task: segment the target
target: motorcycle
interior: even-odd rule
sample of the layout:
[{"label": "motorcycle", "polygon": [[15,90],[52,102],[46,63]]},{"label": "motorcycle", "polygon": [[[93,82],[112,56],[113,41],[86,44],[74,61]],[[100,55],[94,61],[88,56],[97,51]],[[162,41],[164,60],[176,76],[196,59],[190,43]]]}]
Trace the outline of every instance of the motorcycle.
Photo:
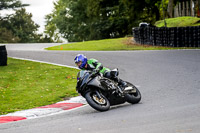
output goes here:
[{"label": "motorcycle", "polygon": [[77,75],[77,82],[76,91],[80,94],[85,98],[87,102],[90,106],[98,111],[106,111],[110,109],[110,106],[121,104],[125,103],[126,102],[133,104],[139,103],[141,99],[141,94],[137,87],[130,83],[125,81],[123,82],[126,82],[126,86],[123,90],[122,87],[117,82],[102,76],[102,74],[98,72],[94,72],[85,70],[81,70]]}]

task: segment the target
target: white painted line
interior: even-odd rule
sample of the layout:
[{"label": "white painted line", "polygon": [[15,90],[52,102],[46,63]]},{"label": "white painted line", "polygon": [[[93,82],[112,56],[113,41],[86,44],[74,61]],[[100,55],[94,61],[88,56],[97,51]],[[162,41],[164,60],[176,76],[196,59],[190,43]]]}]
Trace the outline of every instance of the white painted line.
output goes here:
[{"label": "white painted line", "polygon": [[[63,64],[51,63],[51,62],[46,62],[46,61],[39,61],[40,60],[26,59],[26,58],[11,57],[11,58],[14,58],[14,59],[19,59],[19,60],[27,60],[27,61],[39,62],[39,63],[51,64],[51,65],[63,66],[63,67],[74,68],[74,69],[78,69],[79,70],[79,68],[73,66],[68,66],[68,65],[62,65]],[[10,57],[10,56],[9,56]]]}]

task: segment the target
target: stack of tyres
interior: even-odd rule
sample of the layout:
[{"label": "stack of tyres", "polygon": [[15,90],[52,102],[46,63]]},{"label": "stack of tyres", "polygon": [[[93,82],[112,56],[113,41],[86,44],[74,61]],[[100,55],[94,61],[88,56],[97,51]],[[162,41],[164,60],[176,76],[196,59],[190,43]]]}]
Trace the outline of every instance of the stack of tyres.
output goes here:
[{"label": "stack of tyres", "polygon": [[172,32],[171,28],[167,28],[167,46],[171,46],[172,33]]},{"label": "stack of tyres", "polygon": [[177,40],[177,47],[181,47],[183,45],[181,44],[182,38],[182,28],[181,27],[177,27],[177,38],[176,36]]},{"label": "stack of tyres", "polygon": [[173,47],[175,46],[175,28],[168,28],[168,46]]},{"label": "stack of tyres", "polygon": [[165,42],[165,28],[163,26],[161,29],[161,41],[160,46],[164,46]]},{"label": "stack of tyres", "polygon": [[150,38],[152,46],[153,45],[155,45],[155,27],[151,27],[151,38]]},{"label": "stack of tyres", "polygon": [[191,47],[195,47],[195,41],[196,35],[195,31],[196,27],[191,27],[191,38],[190,36],[191,40]]},{"label": "stack of tyres", "polygon": [[161,42],[160,40],[161,36],[161,33],[160,30],[161,32],[160,28],[156,28],[156,46],[159,46]]},{"label": "stack of tyres", "polygon": [[142,44],[146,44],[156,46],[162,46],[179,47],[200,47],[200,26],[190,27],[177,27],[167,28],[163,27],[159,28],[155,27],[147,27],[149,26],[145,27],[133,28],[133,36],[136,42]]},{"label": "stack of tyres", "polygon": [[149,43],[150,30],[149,27],[146,27],[146,43],[144,43],[149,45],[150,41]]},{"label": "stack of tyres", "polygon": [[162,28],[161,29],[162,33],[161,46],[165,46],[165,32],[166,34],[165,29],[164,27]]},{"label": "stack of tyres", "polygon": [[180,27],[182,30],[182,46],[180,47],[184,47],[188,45],[189,41],[189,28],[187,27]]},{"label": "stack of tyres", "polygon": [[149,37],[149,44],[152,45],[153,45],[154,35],[154,31],[153,33],[154,28],[153,27],[149,27],[150,32]]},{"label": "stack of tyres", "polygon": [[145,26],[143,29],[143,44],[146,44],[147,42],[147,28]]},{"label": "stack of tyres", "polygon": [[151,27],[149,27],[150,32],[149,37],[149,45],[153,45],[153,28]]},{"label": "stack of tyres", "polygon": [[197,27],[193,27],[193,47],[198,47],[198,31]]},{"label": "stack of tyres", "polygon": [[0,45],[0,66],[6,66],[7,64],[7,55],[6,46],[4,45]]},{"label": "stack of tyres", "polygon": [[157,45],[156,44],[156,29],[158,28],[154,27],[151,27],[152,31],[152,38],[151,38],[153,46]]},{"label": "stack of tyres", "polygon": [[200,26],[198,26],[197,31],[197,37],[198,43],[198,47],[200,47]]},{"label": "stack of tyres", "polygon": [[139,41],[140,39],[139,43],[141,44],[144,44],[144,29],[145,28],[141,27],[139,29]]},{"label": "stack of tyres", "polygon": [[139,41],[139,29],[137,28],[133,28],[133,36],[136,43],[140,42]]},{"label": "stack of tyres", "polygon": [[163,32],[164,28],[160,28],[159,31],[159,41],[160,39],[159,45],[162,46],[163,46]]},{"label": "stack of tyres", "polygon": [[151,41],[152,35],[152,31],[151,27],[148,26],[147,29],[148,33],[147,31],[147,43],[148,45],[152,45],[152,39]]},{"label": "stack of tyres", "polygon": [[180,27],[181,33],[181,38],[179,47],[185,47],[185,46],[187,42],[187,38],[188,34],[187,30],[188,31],[185,27]]},{"label": "stack of tyres", "polygon": [[166,28],[164,28],[163,33],[163,44],[164,46],[168,46],[168,29]]},{"label": "stack of tyres", "polygon": [[170,29],[168,28],[166,28],[166,46],[170,46],[169,42],[170,34]]},{"label": "stack of tyres", "polygon": [[177,47],[177,27],[174,27],[173,29],[174,35],[174,37],[173,40],[174,38],[173,43],[173,47]]},{"label": "stack of tyres", "polygon": [[196,47],[200,47],[200,26],[199,26],[197,27],[196,28]]},{"label": "stack of tyres", "polygon": [[188,39],[188,45],[187,43],[185,47],[193,47],[193,38],[194,40],[193,35],[193,27],[188,27],[188,29],[189,35],[187,41]]},{"label": "stack of tyres", "polygon": [[156,35],[156,46],[160,45],[160,36],[161,38],[160,33],[160,28],[155,29],[157,30]]},{"label": "stack of tyres", "polygon": [[177,47],[177,27],[175,27],[173,28],[174,36],[173,40],[174,39],[172,42],[173,42],[173,47]]}]

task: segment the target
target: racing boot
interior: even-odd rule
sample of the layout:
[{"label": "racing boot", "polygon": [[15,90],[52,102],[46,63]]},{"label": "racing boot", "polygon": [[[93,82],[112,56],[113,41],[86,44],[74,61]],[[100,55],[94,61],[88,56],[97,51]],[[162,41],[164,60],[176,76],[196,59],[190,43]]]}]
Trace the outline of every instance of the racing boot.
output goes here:
[{"label": "racing boot", "polygon": [[124,81],[118,78],[118,84],[122,92],[123,92],[126,87],[127,87],[127,83]]}]

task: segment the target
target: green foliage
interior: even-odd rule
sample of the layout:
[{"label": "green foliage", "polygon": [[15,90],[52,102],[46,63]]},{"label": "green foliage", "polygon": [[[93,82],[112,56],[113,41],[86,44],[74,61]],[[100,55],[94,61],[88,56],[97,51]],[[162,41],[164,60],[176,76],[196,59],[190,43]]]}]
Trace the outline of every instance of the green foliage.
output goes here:
[{"label": "green foliage", "polygon": [[124,11],[125,9],[123,3],[119,3],[119,1],[93,0],[60,0],[54,5],[55,9],[52,14],[49,15],[51,19],[47,19],[47,24],[46,28],[49,29],[53,29],[46,32],[51,36],[53,32],[50,31],[55,31],[55,28],[59,30],[63,36],[65,38],[69,40],[70,41],[78,41],[98,39],[114,37],[126,36],[125,35],[129,33],[127,33],[126,24],[127,26],[128,22],[126,15]]},{"label": "green foliage", "polygon": [[20,41],[18,42],[24,42],[22,43],[29,42],[35,42],[35,40],[36,32],[39,27],[39,25],[35,24],[33,20],[32,19],[32,15],[31,13],[27,13],[25,9],[26,8],[22,8],[19,10],[17,10],[15,14],[11,15],[9,21],[11,22],[9,27],[6,28],[10,29],[13,33],[13,34],[19,38],[20,38]]},{"label": "green foliage", "polygon": [[36,32],[39,27],[39,25],[35,24],[33,20],[32,19],[32,14],[26,12],[25,8],[20,8],[22,9],[16,10],[15,14],[12,14],[8,16],[1,19],[0,22],[0,28],[3,32],[0,38],[2,38],[0,41],[3,43],[17,42],[21,43],[32,42],[36,42],[39,40],[40,40],[41,35],[38,35]]},{"label": "green foliage", "polygon": [[58,0],[54,5],[54,9],[52,13],[46,16],[47,25],[46,26],[46,33],[51,37],[56,37],[56,31],[61,32],[62,36],[70,41],[82,41],[103,39],[108,38],[112,38],[123,37],[127,35],[132,35],[132,28],[138,26],[139,23],[144,21],[149,23],[154,24],[155,21],[159,20],[162,14],[161,11],[161,1],[155,0],[144,0],[140,1],[134,0],[78,0]]},{"label": "green foliage", "polygon": [[24,43],[28,42],[32,43],[41,42],[53,42],[53,41],[50,37],[46,36],[43,36],[43,34],[38,34],[36,33],[39,27],[39,25],[35,24],[33,20],[32,19],[32,15],[31,13],[27,13],[25,9],[21,7],[28,6],[28,4],[22,4],[20,0],[1,0],[0,3],[0,10],[12,9],[16,12],[14,14],[8,15],[4,17],[0,16],[0,43]]},{"label": "green foliage", "polygon": [[28,6],[28,4],[22,4],[20,0],[1,0],[0,3],[0,10],[8,9],[13,8],[11,9],[19,8],[24,6]]},{"label": "green foliage", "polygon": [[11,42],[12,43],[20,41],[19,40],[19,38],[14,36],[11,31],[6,29],[7,28],[0,28],[0,42],[2,43],[6,43]]},{"label": "green foliage", "polygon": [[53,18],[55,14],[50,14],[45,17],[47,25],[46,23],[45,28],[44,34],[45,32],[45,38],[49,38],[49,41],[56,42],[62,42],[60,39],[60,33],[58,32],[56,24],[52,21]]}]

